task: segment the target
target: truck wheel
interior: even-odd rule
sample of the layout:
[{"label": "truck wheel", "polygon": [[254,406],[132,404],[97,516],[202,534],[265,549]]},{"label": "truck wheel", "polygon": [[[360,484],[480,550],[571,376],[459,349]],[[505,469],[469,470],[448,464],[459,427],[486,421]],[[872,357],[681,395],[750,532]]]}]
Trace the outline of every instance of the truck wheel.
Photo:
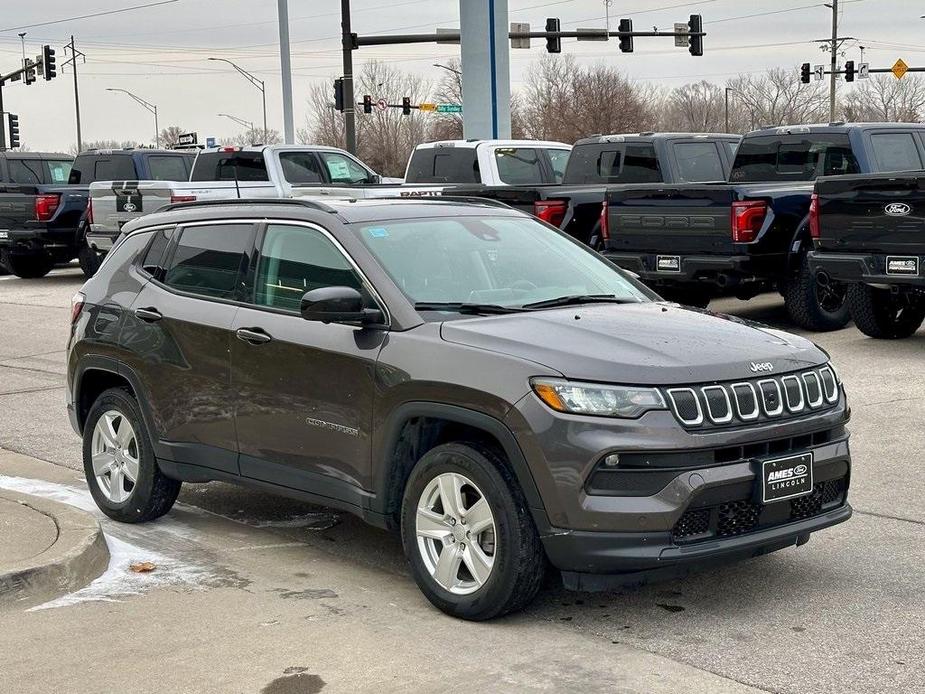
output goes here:
[{"label": "truck wheel", "polygon": [[91,494],[98,507],[109,517],[120,522],[137,523],[155,519],[167,513],[176,501],[182,483],[164,476],[158,467],[150,440],[136,400],[130,392],[122,388],[113,388],[102,393],[91,407],[83,431],[83,461],[85,474]]},{"label": "truck wheel", "polygon": [[852,284],[848,290],[848,302],[852,316],[859,330],[870,337],[881,339],[897,339],[909,337],[917,331],[925,320],[925,300],[893,294],[887,289],[874,288],[864,284]]},{"label": "truck wheel", "polygon": [[809,267],[807,254],[802,254],[796,275],[788,279],[783,288],[783,294],[786,308],[790,317],[799,327],[813,331],[828,331],[840,329],[846,325],[850,319],[850,312],[846,301],[847,289],[843,284],[832,282],[824,284],[819,283]]},{"label": "truck wheel", "polygon": [[4,251],[2,260],[0,264],[5,266],[16,276],[22,278],[39,278],[43,277],[49,273],[53,266],[53,259],[48,255],[44,253],[33,255],[17,255],[11,254],[7,251]]},{"label": "truck wheel", "polygon": [[525,499],[505,460],[494,450],[475,443],[448,443],[429,450],[414,467],[405,489],[401,513],[401,531],[404,550],[416,582],[431,603],[449,615],[477,622],[522,609],[534,598],[542,583],[546,561],[543,549]]},{"label": "truck wheel", "polygon": [[78,260],[80,267],[86,278],[90,278],[94,276],[98,270],[102,261],[101,256],[92,248],[85,243],[80,248],[78,252]]}]

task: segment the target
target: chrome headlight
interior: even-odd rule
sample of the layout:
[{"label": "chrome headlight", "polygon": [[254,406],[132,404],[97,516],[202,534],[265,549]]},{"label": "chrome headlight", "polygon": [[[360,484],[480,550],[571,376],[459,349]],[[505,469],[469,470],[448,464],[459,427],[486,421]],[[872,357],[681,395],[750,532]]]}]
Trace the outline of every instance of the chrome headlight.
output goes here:
[{"label": "chrome headlight", "polygon": [[668,409],[662,395],[656,388],[575,382],[562,379],[544,378],[533,378],[530,382],[532,389],[543,402],[556,411],[575,414],[630,418],[637,418],[649,410]]}]

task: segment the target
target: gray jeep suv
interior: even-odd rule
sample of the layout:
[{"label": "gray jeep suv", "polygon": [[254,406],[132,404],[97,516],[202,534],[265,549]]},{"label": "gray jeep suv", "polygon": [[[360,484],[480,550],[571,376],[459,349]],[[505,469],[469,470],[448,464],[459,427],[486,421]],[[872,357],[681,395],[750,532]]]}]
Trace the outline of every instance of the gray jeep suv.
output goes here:
[{"label": "gray jeep suv", "polygon": [[428,600],[451,615],[483,620],[523,607],[535,596],[548,563],[560,571],[568,588],[593,589],[683,572],[698,564],[748,557],[807,542],[810,533],[849,519],[848,409],[842,387],[824,352],[806,339],[728,317],[664,302],[625,272],[550,226],[504,206],[469,199],[314,202],[245,200],[174,205],[130,223],[100,269],[74,299],[68,368],[68,410],[75,430],[83,436],[84,465],[91,492],[104,513],[122,522],[148,521],[169,511],[183,481],[232,480],[352,512],[380,527],[399,529],[412,573]]}]

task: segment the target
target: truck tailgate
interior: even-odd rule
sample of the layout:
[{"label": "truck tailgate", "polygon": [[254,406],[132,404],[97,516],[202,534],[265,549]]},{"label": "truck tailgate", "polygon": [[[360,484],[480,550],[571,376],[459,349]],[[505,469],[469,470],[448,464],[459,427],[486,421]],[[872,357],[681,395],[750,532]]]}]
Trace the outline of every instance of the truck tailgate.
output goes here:
[{"label": "truck tailgate", "polygon": [[617,253],[663,253],[708,255],[713,254],[731,254],[734,250],[731,234],[730,210],[736,193],[730,184],[711,184],[622,186],[607,193],[609,232],[606,251]]},{"label": "truck tailgate", "polygon": [[914,173],[828,177],[818,179],[815,188],[818,200],[820,237],[817,244],[819,249],[834,252],[859,252],[881,254],[920,254],[925,246],[925,174]]}]

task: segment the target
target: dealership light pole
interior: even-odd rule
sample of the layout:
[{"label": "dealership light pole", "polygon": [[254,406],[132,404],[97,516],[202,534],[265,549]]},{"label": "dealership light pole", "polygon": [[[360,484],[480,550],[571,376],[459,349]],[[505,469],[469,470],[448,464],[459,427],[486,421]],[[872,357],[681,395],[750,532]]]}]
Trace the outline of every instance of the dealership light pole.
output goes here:
[{"label": "dealership light pole", "polygon": [[107,88],[107,91],[114,92],[120,92],[124,93],[148,110],[154,115],[155,131],[155,147],[159,149],[159,132],[157,106],[124,89],[116,88]]},{"label": "dealership light pole", "polygon": [[288,7],[288,0],[278,0],[278,11],[280,54],[282,81],[282,91],[284,134],[284,143],[289,144],[294,144],[294,130],[292,92],[292,83]]},{"label": "dealership light pole", "polygon": [[222,58],[211,57],[207,60],[224,62],[230,65],[250,82],[254,86],[260,90],[262,94],[263,120],[263,128],[264,132],[263,139],[266,142],[268,129],[267,122],[266,91],[264,81],[259,79],[230,60]]},{"label": "dealership light pole", "polygon": [[225,117],[230,119],[235,122],[243,126],[248,128],[249,131],[253,132],[255,128],[254,123],[245,119],[230,114],[224,113],[218,113],[217,115],[221,117]]}]

